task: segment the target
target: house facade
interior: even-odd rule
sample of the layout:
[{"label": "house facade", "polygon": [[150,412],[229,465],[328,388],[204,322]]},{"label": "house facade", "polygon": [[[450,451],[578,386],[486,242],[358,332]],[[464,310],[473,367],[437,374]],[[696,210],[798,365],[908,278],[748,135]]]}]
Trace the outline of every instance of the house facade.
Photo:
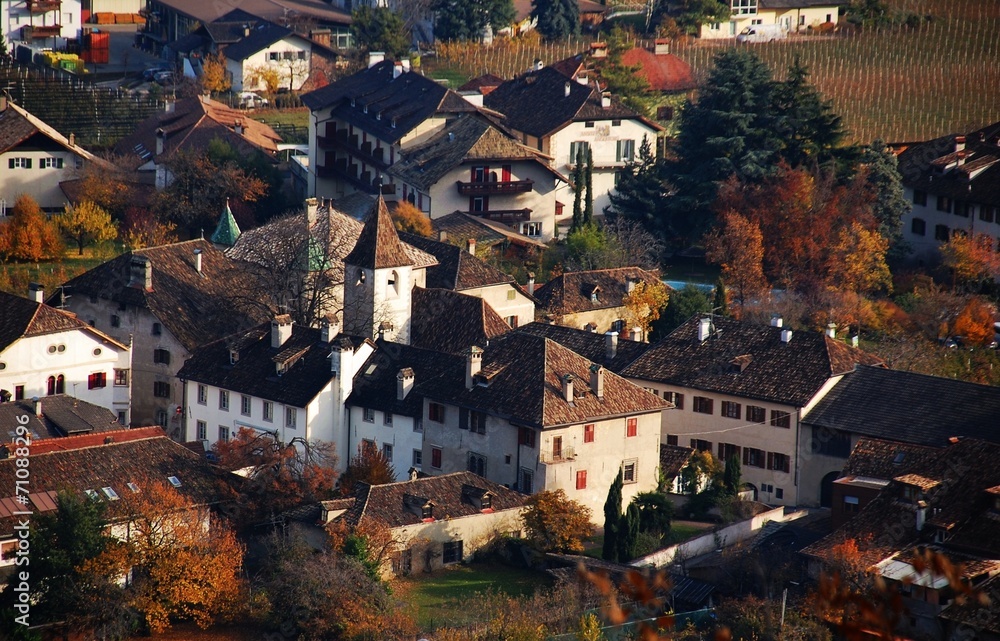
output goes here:
[{"label": "house facade", "polygon": [[5,401],[22,401],[66,394],[109,411],[124,425],[129,425],[132,364],[130,346],[98,330],[70,314],[42,303],[43,291],[40,286],[32,286],[31,299],[0,292],[0,324],[4,329],[0,345],[0,397]]},{"label": "house facade", "polygon": [[728,22],[705,23],[700,27],[699,37],[706,39],[734,38],[746,28],[755,25],[780,25],[785,32],[794,32],[817,28],[822,24],[837,25],[840,8],[847,3],[837,0],[730,0],[732,14]]},{"label": "house facade", "polygon": [[313,43],[308,39],[293,32],[289,29],[267,22],[261,22],[254,26],[247,36],[225,48],[226,67],[231,79],[233,91],[264,91],[269,89],[262,75],[267,72],[275,74],[278,80],[278,87],[298,92],[310,77]]},{"label": "house facade", "polygon": [[[539,312],[556,324],[600,333],[614,331],[620,334],[634,333],[627,319],[628,314],[623,302],[639,282],[649,285],[658,285],[661,281],[658,273],[637,267],[623,267],[610,269],[564,272],[535,290],[534,295],[539,302]],[[636,340],[644,340],[645,336],[639,336]]]},{"label": "house facade", "polygon": [[67,39],[78,39],[82,25],[82,4],[80,0],[62,0],[39,2],[34,0],[0,2],[0,29],[9,50],[12,51],[19,43],[38,49],[44,48],[61,49],[65,48]]}]

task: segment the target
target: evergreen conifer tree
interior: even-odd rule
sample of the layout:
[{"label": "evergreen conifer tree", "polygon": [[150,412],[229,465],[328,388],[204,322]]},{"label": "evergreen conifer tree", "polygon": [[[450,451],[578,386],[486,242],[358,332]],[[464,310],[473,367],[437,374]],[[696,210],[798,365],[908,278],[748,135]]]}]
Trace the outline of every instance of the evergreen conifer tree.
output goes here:
[{"label": "evergreen conifer tree", "polygon": [[581,145],[577,150],[572,180],[573,180],[574,198],[573,212],[571,226],[571,232],[578,230],[581,226],[583,222],[583,203],[584,181],[584,153]]},{"label": "evergreen conifer tree", "polygon": [[604,524],[604,538],[602,552],[603,560],[615,561],[618,557],[618,538],[621,524],[622,514],[621,506],[622,500],[623,474],[621,468],[616,478],[610,487],[604,508],[605,519]]},{"label": "evergreen conifer tree", "polygon": [[720,275],[716,281],[715,285],[713,303],[712,302],[713,313],[723,316],[729,316],[728,305],[728,299],[726,293],[726,288],[725,283],[721,275]]},{"label": "evergreen conifer tree", "polygon": [[617,541],[617,559],[619,563],[627,563],[636,557],[636,545],[638,540],[640,520],[640,515],[638,507],[633,501],[621,517]]},{"label": "evergreen conifer tree", "polygon": [[536,30],[547,40],[554,40],[566,38],[580,33],[579,5],[577,0],[532,0],[532,17],[537,20]]},{"label": "evergreen conifer tree", "polygon": [[591,148],[588,145],[586,154],[585,183],[586,189],[582,221],[584,225],[590,225],[593,221],[593,156]]}]

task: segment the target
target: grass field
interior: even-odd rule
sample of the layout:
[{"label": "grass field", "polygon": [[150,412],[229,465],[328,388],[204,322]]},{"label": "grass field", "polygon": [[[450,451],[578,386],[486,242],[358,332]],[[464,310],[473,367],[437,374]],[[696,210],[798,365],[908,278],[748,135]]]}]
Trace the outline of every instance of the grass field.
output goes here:
[{"label": "grass field", "polygon": [[[929,17],[917,29],[886,32],[870,31],[824,37],[807,37],[750,46],[780,79],[796,57],[809,67],[813,83],[829,98],[855,141],[868,142],[878,137],[888,141],[914,141],[972,129],[1000,120],[1000,104],[993,89],[1000,83],[1000,2],[996,0],[890,0],[895,7]],[[433,76],[446,70],[469,77],[489,72],[508,78],[527,69],[536,57],[548,64],[587,49],[588,40],[578,39],[568,42],[519,45],[499,40],[493,47],[439,45]],[[697,78],[704,78],[711,68],[713,56],[735,42],[716,43],[696,41],[675,43],[673,52],[690,64]]]},{"label": "grass field", "polygon": [[84,256],[78,256],[76,248],[68,249],[63,260],[32,263],[0,263],[0,290],[27,297],[28,285],[35,282],[41,283],[45,288],[47,296],[52,293],[55,287],[123,252],[123,248],[115,244],[107,243],[96,252],[91,248],[86,248]]},{"label": "grass field", "polygon": [[482,565],[471,564],[445,569],[429,575],[415,575],[407,579],[400,579],[393,583],[393,589],[396,595],[413,605],[418,624],[423,629],[431,629],[449,623],[460,623],[467,618],[463,609],[465,599],[474,594],[492,590],[512,596],[529,596],[539,588],[548,587],[551,583],[547,576],[540,572],[515,568],[498,564]]}]

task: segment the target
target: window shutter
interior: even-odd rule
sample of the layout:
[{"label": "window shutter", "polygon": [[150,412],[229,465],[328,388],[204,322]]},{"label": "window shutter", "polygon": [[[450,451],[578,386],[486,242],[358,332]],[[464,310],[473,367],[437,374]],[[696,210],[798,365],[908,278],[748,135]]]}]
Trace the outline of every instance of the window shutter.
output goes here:
[{"label": "window shutter", "polygon": [[790,472],[790,457],[786,456],[783,459],[783,467],[782,471],[786,473]]},{"label": "window shutter", "polygon": [[459,416],[459,428],[464,430],[469,428],[469,414],[468,409],[464,408],[459,408],[460,415]]},{"label": "window shutter", "polygon": [[751,447],[750,449],[749,447],[744,449],[743,454],[743,464],[745,465],[749,465],[750,463],[750,455]]},{"label": "window shutter", "polygon": [[718,457],[721,461],[725,461],[726,460],[725,455],[725,448],[724,444],[720,442],[718,446]]},{"label": "window shutter", "polygon": [[774,453],[768,451],[766,459],[766,467],[769,471],[774,469]]},{"label": "window shutter", "polygon": [[15,167],[15,160],[14,158],[10,158],[9,161],[9,167],[10,169],[14,169]]},{"label": "window shutter", "polygon": [[616,162],[621,162],[623,153],[622,145],[623,141],[619,140],[616,144]]},{"label": "window shutter", "polygon": [[32,168],[32,159],[30,158],[25,158],[23,162],[24,162],[24,164],[25,168],[30,169]]}]

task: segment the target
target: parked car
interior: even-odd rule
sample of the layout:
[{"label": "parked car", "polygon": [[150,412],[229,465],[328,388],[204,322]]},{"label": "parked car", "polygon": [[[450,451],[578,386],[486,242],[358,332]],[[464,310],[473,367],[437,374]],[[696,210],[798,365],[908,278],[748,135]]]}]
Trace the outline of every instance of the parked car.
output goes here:
[{"label": "parked car", "polygon": [[153,81],[156,74],[166,71],[170,71],[170,68],[165,64],[161,65],[155,65],[150,67],[146,69],[142,72],[142,77],[143,81],[149,82]]},{"label": "parked car", "polygon": [[161,85],[169,85],[174,83],[174,73],[169,70],[163,70],[156,72],[153,76],[153,81]]},{"label": "parked car", "polygon": [[787,32],[783,26],[779,24],[773,24],[771,25],[753,25],[744,29],[736,38],[738,43],[753,43],[770,42],[774,40],[783,39],[787,37]]},{"label": "parked car", "polygon": [[243,109],[250,109],[264,107],[268,105],[269,103],[268,99],[257,94],[247,91],[239,93],[239,107]]}]

